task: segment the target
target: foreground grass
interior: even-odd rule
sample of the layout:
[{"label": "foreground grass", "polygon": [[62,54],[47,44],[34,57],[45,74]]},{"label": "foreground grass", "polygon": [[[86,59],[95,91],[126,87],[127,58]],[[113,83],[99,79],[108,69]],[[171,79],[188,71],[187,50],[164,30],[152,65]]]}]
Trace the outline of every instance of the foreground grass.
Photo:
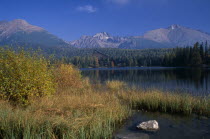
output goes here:
[{"label": "foreground grass", "polygon": [[92,90],[86,90],[85,93],[75,94],[75,90],[70,92],[68,90],[64,90],[57,95],[40,99],[35,100],[30,106],[25,109],[11,107],[7,102],[0,102],[0,138],[66,138],[76,138],[80,139],[95,138],[95,139],[102,138],[111,138],[112,134],[116,127],[121,121],[129,116],[130,111],[126,105],[121,105],[121,103],[117,97],[113,95],[107,94],[99,94],[96,92],[92,92]]},{"label": "foreground grass", "polygon": [[184,114],[191,114],[193,113],[201,115],[210,116],[210,98],[205,98],[207,99],[185,95],[165,93],[156,90],[148,91],[136,91],[127,88],[124,83],[109,81],[106,86],[106,90],[102,92],[100,85],[92,87],[86,84],[86,87],[77,89],[73,88],[60,88],[54,96],[34,99],[31,104],[31,105],[25,108],[12,106],[6,101],[0,101],[0,138],[41,138],[50,138],[54,139],[59,138],[88,139],[111,138],[114,131],[120,123],[131,115],[131,109],[166,112]]}]

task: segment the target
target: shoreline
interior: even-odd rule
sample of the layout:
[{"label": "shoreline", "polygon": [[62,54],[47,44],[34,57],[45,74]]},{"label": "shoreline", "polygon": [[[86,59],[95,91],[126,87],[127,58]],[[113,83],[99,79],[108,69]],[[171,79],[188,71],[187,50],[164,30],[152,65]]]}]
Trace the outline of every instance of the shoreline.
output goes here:
[{"label": "shoreline", "polygon": [[156,67],[108,67],[110,68],[106,67],[92,68],[80,68],[78,69],[82,71],[93,70],[136,70],[134,69],[139,70],[152,70],[167,69],[183,69],[181,68],[188,69],[198,69],[196,68],[203,69],[210,69],[210,67],[164,67],[158,66]]}]

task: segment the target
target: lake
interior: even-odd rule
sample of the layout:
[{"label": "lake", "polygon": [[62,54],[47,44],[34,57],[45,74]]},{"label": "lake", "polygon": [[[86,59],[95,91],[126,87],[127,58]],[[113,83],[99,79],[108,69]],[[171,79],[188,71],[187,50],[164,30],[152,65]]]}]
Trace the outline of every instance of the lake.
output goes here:
[{"label": "lake", "polygon": [[[154,67],[143,67],[137,68],[108,68],[86,69],[81,69],[82,75],[85,77],[89,77],[92,83],[104,83],[109,80],[118,80],[126,82],[130,87],[134,87],[138,89],[159,89],[165,91],[184,93],[189,93],[193,95],[204,96],[210,95],[210,69],[206,68],[176,68]],[[125,121],[123,125],[114,133],[113,138],[118,139],[124,139],[122,138],[131,139],[167,139],[171,138],[176,139],[184,139],[189,138],[196,139],[198,138],[203,139],[210,138],[210,119],[205,117],[201,118],[195,115],[189,116],[184,116],[176,115],[154,112],[145,112],[135,111],[133,115]],[[148,132],[137,129],[136,126],[140,123],[149,120],[156,120],[159,122],[160,130],[156,132]]]},{"label": "lake", "polygon": [[159,89],[165,91],[175,92],[186,93],[190,93],[194,95],[198,95],[205,96],[210,94],[210,69],[208,68],[177,68],[157,67],[136,67],[132,68],[109,68],[81,69],[83,77],[89,77],[92,83],[104,83],[109,80],[118,80],[126,82],[130,86],[132,86],[138,89]]}]

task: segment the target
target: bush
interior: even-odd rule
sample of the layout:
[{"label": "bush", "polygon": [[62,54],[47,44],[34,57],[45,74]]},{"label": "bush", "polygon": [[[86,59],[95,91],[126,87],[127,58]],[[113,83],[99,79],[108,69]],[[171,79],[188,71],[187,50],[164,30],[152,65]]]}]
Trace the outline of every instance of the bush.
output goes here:
[{"label": "bush", "polygon": [[40,96],[49,95],[55,92],[55,83],[54,85],[52,70],[50,69],[49,62],[44,57],[40,56],[36,53],[31,54],[22,50],[18,52],[13,51],[8,49],[0,48],[0,96],[11,101],[20,103],[25,104],[29,103],[30,99],[36,96]]},{"label": "bush", "polygon": [[55,74],[56,82],[58,83],[58,87],[61,88],[70,88],[68,87],[81,88],[83,86],[82,81],[82,79],[80,71],[73,67],[75,66],[68,64],[62,64],[58,65],[56,69],[55,70],[54,76]]}]

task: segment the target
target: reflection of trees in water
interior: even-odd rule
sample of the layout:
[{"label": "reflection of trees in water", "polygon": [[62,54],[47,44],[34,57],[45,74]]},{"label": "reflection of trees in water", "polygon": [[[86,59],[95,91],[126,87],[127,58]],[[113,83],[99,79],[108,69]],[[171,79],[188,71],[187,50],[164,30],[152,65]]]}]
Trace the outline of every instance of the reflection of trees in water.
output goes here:
[{"label": "reflection of trees in water", "polygon": [[[93,70],[89,71],[83,71],[83,75],[89,77],[94,80],[99,80],[103,82],[103,81],[110,80],[121,80],[130,82],[131,81],[136,81],[134,82],[142,81],[142,80],[150,82],[153,81],[158,81],[164,78],[165,79],[171,80],[173,78],[173,74],[168,73],[168,72],[166,73],[162,71],[158,71],[144,70]],[[166,77],[168,78],[165,78]]]},{"label": "reflection of trees in water", "polygon": [[138,85],[151,86],[155,84],[158,85],[162,85],[162,87],[167,87],[166,84],[169,85],[169,84],[175,88],[176,87],[182,87],[191,89],[195,88],[196,89],[208,90],[209,81],[210,71],[198,68],[192,69],[176,68],[178,69],[149,69],[129,70],[90,70],[82,71],[83,76],[88,77],[94,82],[100,81],[102,83],[108,80],[119,80],[124,81],[130,84]]},{"label": "reflection of trees in water", "polygon": [[210,72],[204,69],[198,68],[195,68],[191,69],[184,69],[174,70],[174,74],[176,75],[177,79],[178,80],[185,83],[186,84],[194,84],[194,85],[197,89],[202,88],[206,89],[207,91],[208,89],[209,79],[208,77],[210,73]]}]

